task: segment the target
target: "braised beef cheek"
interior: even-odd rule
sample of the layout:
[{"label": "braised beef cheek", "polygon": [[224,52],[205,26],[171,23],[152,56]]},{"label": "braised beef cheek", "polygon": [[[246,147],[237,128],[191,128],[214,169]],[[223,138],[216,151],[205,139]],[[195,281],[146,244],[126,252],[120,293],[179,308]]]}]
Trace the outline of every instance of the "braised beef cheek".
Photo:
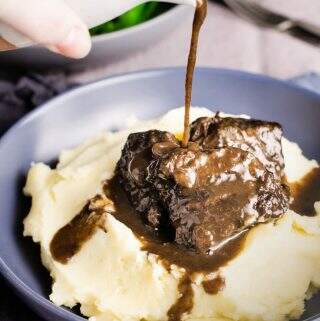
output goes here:
[{"label": "braised beef cheek", "polygon": [[131,134],[128,138],[117,166],[118,180],[136,211],[147,225],[151,226],[157,233],[164,232],[167,236],[167,240],[197,251],[204,254],[210,254],[225,241],[254,225],[282,215],[288,207],[289,197],[289,189],[284,183],[284,163],[281,145],[282,130],[280,125],[276,123],[234,118],[223,118],[218,115],[211,118],[200,118],[191,124],[190,141],[185,149],[172,133],[155,130]]}]

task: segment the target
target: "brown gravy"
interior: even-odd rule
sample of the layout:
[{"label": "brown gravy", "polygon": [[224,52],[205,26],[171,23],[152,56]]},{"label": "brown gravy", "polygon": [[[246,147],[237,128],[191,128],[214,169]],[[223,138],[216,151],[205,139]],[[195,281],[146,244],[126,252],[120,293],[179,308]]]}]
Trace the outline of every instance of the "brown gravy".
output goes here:
[{"label": "brown gravy", "polygon": [[210,280],[206,280],[202,282],[202,286],[206,293],[213,295],[214,295],[221,291],[225,286],[225,279],[220,276],[218,276]]},{"label": "brown gravy", "polygon": [[180,280],[178,285],[178,289],[180,296],[176,302],[170,308],[167,313],[168,319],[168,321],[180,321],[183,314],[186,313],[190,313],[193,307],[193,299],[194,295],[192,287],[192,283],[190,277],[187,273]]},{"label": "brown gravy", "polygon": [[[108,182],[105,189],[107,196],[111,198],[114,204],[115,210],[113,214],[116,218],[130,228],[142,243],[142,250],[158,255],[160,261],[166,269],[170,271],[171,265],[174,264],[184,268],[186,270],[185,275],[179,280],[178,290],[180,295],[176,302],[171,306],[167,313],[169,321],[179,321],[184,313],[188,313],[192,310],[193,304],[192,275],[197,272],[210,272],[215,271],[226,264],[240,253],[244,246],[247,233],[246,231],[235,239],[228,242],[212,255],[208,255],[200,254],[182,247],[175,243],[167,241],[166,235],[158,235],[142,221],[141,216],[135,211],[121,187],[116,176]],[[216,294],[224,287],[224,282],[221,278],[216,280],[206,282],[202,285],[208,294]]]},{"label": "brown gravy", "polygon": [[314,203],[320,200],[320,168],[315,168],[304,176],[302,180],[297,183],[291,184],[290,187],[291,193],[294,199],[290,207],[292,210],[301,215],[308,216],[312,216],[316,215],[314,207]]},{"label": "brown gravy", "polygon": [[172,264],[182,267],[191,273],[194,272],[210,272],[215,271],[226,264],[240,253],[243,247],[246,237],[246,231],[237,238],[228,242],[212,255],[199,254],[169,241],[165,235],[156,235],[152,229],[146,225],[144,223],[141,218],[132,207],[125,193],[118,182],[117,175],[108,183],[107,187],[109,196],[114,203],[115,211],[114,216],[120,221],[130,228],[137,237],[142,241],[143,245],[142,250],[158,255],[160,260],[164,262],[164,266],[168,267]]},{"label": "brown gravy", "polygon": [[[245,243],[247,232],[244,233],[237,238],[228,242],[212,255],[202,255],[181,247],[174,243],[168,242],[166,235],[156,235],[153,230],[143,223],[140,216],[134,210],[121,187],[116,176],[107,183],[105,191],[114,203],[115,211],[113,215],[120,221],[130,228],[142,242],[142,250],[158,255],[159,259],[168,271],[172,264],[185,268],[186,272],[179,282],[178,289],[180,296],[176,302],[168,311],[168,320],[173,321],[180,321],[183,314],[191,311],[193,305],[192,274],[196,272],[209,272],[216,271],[238,255],[241,251]],[[50,244],[50,248],[53,258],[61,263],[66,264],[70,258],[78,252],[86,241],[93,235],[97,228],[104,228],[104,214],[108,212],[108,203],[102,202],[100,198],[95,197],[87,203],[83,209],[71,222],[60,229],[55,235]],[[316,214],[313,206],[315,201],[320,200],[320,168],[316,168],[306,175],[301,182],[293,184],[290,186],[294,199],[291,208],[299,214],[311,216]],[[218,277],[212,280],[207,280],[202,282],[202,286],[207,293],[214,295],[224,288],[224,278]],[[101,204],[104,206],[102,211]]]},{"label": "brown gravy", "polygon": [[98,228],[104,230],[105,222],[105,214],[107,213],[110,202],[104,196],[98,195],[88,201],[79,214],[74,217],[69,223],[61,228],[54,236],[50,244],[50,250],[51,254],[55,260],[63,264],[67,264],[69,260],[77,253],[79,252],[85,242],[90,239]]},{"label": "brown gravy", "polygon": [[191,41],[188,59],[186,75],[185,86],[185,105],[184,126],[184,130],[182,142],[182,146],[186,147],[188,143],[190,135],[190,111],[192,92],[192,87],[194,71],[196,62],[199,34],[202,26],[207,14],[207,0],[197,0],[197,6],[195,12],[193,23]]}]

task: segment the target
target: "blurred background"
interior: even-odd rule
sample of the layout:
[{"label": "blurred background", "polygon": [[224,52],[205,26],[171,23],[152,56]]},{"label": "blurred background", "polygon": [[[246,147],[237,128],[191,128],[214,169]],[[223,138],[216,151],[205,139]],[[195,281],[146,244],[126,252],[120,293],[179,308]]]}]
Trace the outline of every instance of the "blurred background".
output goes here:
[{"label": "blurred background", "polygon": [[[118,73],[151,68],[181,65],[185,65],[190,38],[192,15],[192,8],[175,7],[167,4],[148,3],[105,25],[92,30],[93,39],[93,50],[89,57],[79,62],[71,61],[50,53],[43,49],[33,47],[21,50],[4,53],[0,53],[0,67],[23,65],[30,69],[36,68],[47,72],[49,67],[56,71],[60,70],[64,71],[68,70],[69,77],[78,82],[84,82]],[[265,74],[282,78],[292,77],[305,72],[320,70],[319,48],[276,31],[259,27],[239,17],[222,5],[223,0],[209,1],[208,17],[202,32],[198,60],[198,65],[238,69]],[[285,14],[293,18],[317,24],[319,22],[320,4],[319,0],[256,0],[256,2],[276,12]]]},{"label": "blurred background", "polygon": [[[238,69],[265,74],[281,78],[287,78],[311,71],[320,71],[320,56],[319,47],[315,47],[284,34],[268,29],[258,27],[237,16],[233,12],[210,0],[208,10],[208,17],[201,35],[200,46],[198,58],[198,65]],[[177,21],[177,26],[173,31],[160,41],[152,46],[121,61],[110,64],[106,60],[104,66],[93,70],[89,67],[82,71],[74,74],[75,79],[85,81],[111,74],[149,68],[182,65],[186,62],[192,15],[184,18],[180,25]],[[283,13],[295,18],[319,24],[320,8],[320,0],[257,0],[256,2],[265,6],[277,12]]]}]

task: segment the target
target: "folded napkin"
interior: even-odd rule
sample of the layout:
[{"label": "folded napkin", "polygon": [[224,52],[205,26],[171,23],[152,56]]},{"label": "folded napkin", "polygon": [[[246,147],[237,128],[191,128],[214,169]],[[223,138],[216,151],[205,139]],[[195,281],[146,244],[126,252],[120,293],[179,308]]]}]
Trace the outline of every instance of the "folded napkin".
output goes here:
[{"label": "folded napkin", "polygon": [[75,86],[75,84],[68,82],[66,75],[62,73],[53,73],[44,75],[37,73],[32,73],[14,72],[7,70],[0,70],[0,135],[10,127],[15,122],[25,114],[40,105],[57,95]]}]

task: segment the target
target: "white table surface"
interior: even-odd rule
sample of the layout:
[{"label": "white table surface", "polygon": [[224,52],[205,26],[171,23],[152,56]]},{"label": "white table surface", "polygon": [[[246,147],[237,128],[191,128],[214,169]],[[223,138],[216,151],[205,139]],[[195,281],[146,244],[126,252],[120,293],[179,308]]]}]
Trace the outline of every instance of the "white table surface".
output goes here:
[{"label": "white table surface", "polygon": [[[245,21],[219,5],[209,2],[208,17],[201,35],[198,59],[198,66],[208,66],[237,69],[270,75],[281,78],[286,78],[310,71],[320,71],[320,49],[316,48],[290,37],[271,30],[259,28]],[[87,81],[115,74],[137,70],[180,65],[185,65],[190,39],[191,19],[187,19],[179,27],[157,44],[122,61],[93,68],[89,66],[86,70],[76,73],[73,78],[79,81]],[[275,10],[289,14],[297,18],[320,24],[320,0],[259,0],[265,5]]]}]

